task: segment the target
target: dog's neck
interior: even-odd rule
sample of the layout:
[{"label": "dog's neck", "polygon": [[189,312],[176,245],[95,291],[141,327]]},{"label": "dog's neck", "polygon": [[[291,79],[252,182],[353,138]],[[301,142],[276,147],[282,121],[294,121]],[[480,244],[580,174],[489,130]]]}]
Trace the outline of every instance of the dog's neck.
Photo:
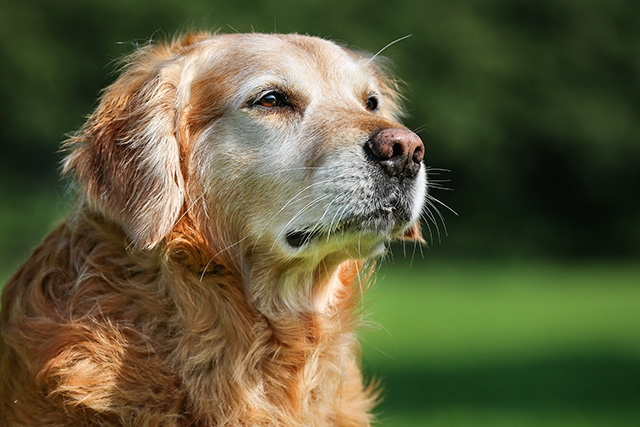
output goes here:
[{"label": "dog's neck", "polygon": [[[209,259],[203,268],[195,269],[184,268],[185,258],[178,255],[179,264],[169,265],[167,278],[175,277],[176,271],[181,271],[188,279],[183,282],[192,284],[193,299],[203,295],[211,295],[214,300],[219,297],[219,293],[233,294],[234,303],[239,304],[255,316],[265,318],[276,334],[295,328],[296,330],[308,329],[305,333],[322,334],[322,330],[317,328],[318,324],[336,323],[341,325],[341,330],[352,330],[346,327],[353,324],[357,314],[365,285],[364,262],[360,260],[349,259],[345,260],[340,257],[328,257],[313,265],[305,262],[289,261],[281,264],[266,256],[255,254],[244,256],[233,251]],[[189,301],[191,292],[183,289],[175,295],[178,300],[186,296]],[[202,300],[201,311],[216,310],[216,306],[208,307],[206,300]],[[202,319],[209,317],[203,314]],[[203,263],[197,263],[201,268]]]},{"label": "dog's neck", "polygon": [[[355,260],[342,261],[327,259],[310,270],[294,263],[276,268],[268,257],[244,257],[240,254],[230,251],[207,262],[207,270],[201,271],[184,268],[184,262],[165,265],[167,281],[180,271],[180,278],[167,286],[176,302],[178,316],[187,331],[176,341],[176,349],[190,365],[180,367],[185,372],[199,372],[217,365],[224,372],[235,372],[236,378],[220,381],[205,382],[200,375],[186,375],[183,380],[201,396],[234,393],[235,382],[263,389],[262,403],[271,412],[280,411],[282,407],[296,408],[304,412],[314,399],[340,400],[346,378],[354,381],[354,387],[361,387],[357,366],[358,344],[353,330],[357,325],[362,290],[360,280],[363,263]],[[195,403],[204,414],[212,404],[211,399]],[[324,387],[315,389],[321,382]],[[282,400],[290,402],[283,406]]]},{"label": "dog's neck", "polygon": [[232,278],[236,286],[241,287],[249,305],[269,319],[307,317],[311,314],[327,315],[336,309],[340,299],[345,297],[354,286],[358,297],[362,296],[362,276],[363,262],[349,258],[345,253],[336,253],[313,257],[288,258],[274,253],[271,243],[263,244],[245,244],[244,239],[229,237],[225,240],[213,237],[225,234],[214,225],[203,220],[204,215],[192,211],[187,213],[175,228],[173,233],[167,240],[164,259],[173,260],[173,270],[184,269],[198,275],[200,281],[220,280],[221,277]]},{"label": "dog's neck", "polygon": [[252,305],[264,314],[277,316],[282,314],[297,315],[312,313],[320,315],[329,315],[334,311],[342,298],[346,296],[345,292],[353,286],[362,286],[359,275],[363,265],[361,261],[334,256],[329,256],[314,263],[298,260],[294,260],[280,263],[263,256],[258,255],[248,259],[244,269],[244,286]]}]

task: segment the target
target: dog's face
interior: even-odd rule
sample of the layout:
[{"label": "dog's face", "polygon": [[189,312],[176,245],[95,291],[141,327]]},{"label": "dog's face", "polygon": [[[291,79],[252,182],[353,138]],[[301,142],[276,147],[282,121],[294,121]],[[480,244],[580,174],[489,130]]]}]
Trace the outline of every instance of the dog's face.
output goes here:
[{"label": "dog's face", "polygon": [[[426,186],[424,170],[420,167],[422,144],[416,136],[404,130],[396,121],[398,107],[387,83],[367,58],[355,54],[324,40],[299,36],[230,36],[216,40],[203,48],[203,65],[192,85],[192,97],[199,99],[217,91],[211,86],[232,88],[219,99],[218,117],[208,123],[198,138],[196,156],[203,160],[198,171],[206,187],[209,206],[238,222],[232,228],[245,228],[237,240],[246,237],[250,246],[263,245],[289,256],[323,255],[328,252],[352,248],[364,256],[377,249],[383,241],[399,235],[419,217]],[[385,170],[371,148],[372,141],[385,129],[410,158],[401,160],[406,168],[416,168],[408,172],[401,167],[399,172]],[[401,147],[413,143],[416,147]]]},{"label": "dog's face", "polygon": [[[127,88],[112,87],[80,139],[83,144],[67,159],[67,168],[75,169],[94,204],[120,219],[135,242],[145,247],[156,243],[192,206],[202,206],[210,235],[249,250],[266,250],[284,259],[309,257],[319,259],[335,252],[359,258],[378,252],[385,241],[402,236],[419,218],[426,189],[426,175],[421,163],[424,149],[421,139],[398,123],[399,110],[396,91],[371,59],[321,39],[295,35],[235,35],[200,37],[182,45],[178,53],[165,53],[166,59],[150,63],[149,55],[143,58],[145,78]],[[102,126],[109,120],[98,120],[102,111],[130,102],[138,103],[125,109],[138,122],[122,126],[127,135],[114,137],[122,144],[124,140],[132,152],[114,155],[106,145],[87,140],[88,128]],[[130,178],[151,173],[153,183],[126,183],[136,195],[105,196],[105,182],[117,187],[112,181],[133,163],[139,162]],[[121,101],[109,100],[110,94],[127,89],[136,93]],[[114,167],[123,169],[104,178],[110,164],[94,165],[117,157]],[[152,209],[155,202],[171,206],[158,213]],[[94,150],[87,149],[87,141],[99,146]],[[137,72],[135,62],[125,74]],[[84,157],[91,152],[91,165]],[[97,166],[101,170],[99,179],[95,175]]]}]

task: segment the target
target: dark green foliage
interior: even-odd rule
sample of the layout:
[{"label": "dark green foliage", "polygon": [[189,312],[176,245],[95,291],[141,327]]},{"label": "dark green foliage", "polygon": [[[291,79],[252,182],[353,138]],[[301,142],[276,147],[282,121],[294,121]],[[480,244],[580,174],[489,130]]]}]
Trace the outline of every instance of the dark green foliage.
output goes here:
[{"label": "dark green foliage", "polygon": [[[452,170],[446,176],[455,192],[434,191],[434,195],[458,211],[459,217],[444,212],[450,234],[429,256],[507,256],[593,257],[636,256],[640,254],[640,119],[640,3],[621,0],[600,1],[550,0],[479,0],[462,2],[286,1],[221,2],[208,0],[70,1],[39,0],[35,2],[3,2],[0,8],[0,114],[2,118],[0,170],[4,187],[2,209],[11,209],[13,197],[26,197],[38,187],[54,193],[59,155],[55,152],[66,134],[78,128],[94,105],[100,90],[116,77],[117,59],[148,39],[162,39],[190,29],[297,32],[323,36],[372,52],[405,35],[413,35],[384,51],[394,64],[394,70],[406,83],[409,128],[418,129],[427,146],[426,164]],[[13,242],[2,242],[7,251]]]}]

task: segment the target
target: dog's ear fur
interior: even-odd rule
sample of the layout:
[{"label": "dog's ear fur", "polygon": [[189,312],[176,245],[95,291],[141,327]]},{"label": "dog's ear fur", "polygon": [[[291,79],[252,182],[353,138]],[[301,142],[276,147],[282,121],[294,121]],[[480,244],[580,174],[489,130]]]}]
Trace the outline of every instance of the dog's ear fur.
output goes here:
[{"label": "dog's ear fur", "polygon": [[65,143],[64,149],[68,152],[63,165],[64,172],[72,174],[86,194],[89,205],[121,224],[135,246],[139,248],[150,248],[157,244],[173,227],[183,206],[184,196],[184,180],[181,169],[181,151],[177,133],[178,110],[177,91],[180,75],[170,64],[175,46],[161,45],[139,49],[130,59],[122,74],[103,94],[96,110],[81,129]]}]

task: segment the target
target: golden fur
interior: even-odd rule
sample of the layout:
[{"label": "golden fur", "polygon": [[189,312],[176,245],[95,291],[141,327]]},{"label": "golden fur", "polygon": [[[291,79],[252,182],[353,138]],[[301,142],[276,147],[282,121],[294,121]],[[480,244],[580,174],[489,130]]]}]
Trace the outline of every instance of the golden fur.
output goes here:
[{"label": "golden fur", "polygon": [[[407,201],[406,218],[384,228],[354,232],[328,228],[328,234],[310,244],[285,242],[291,227],[309,223],[337,223],[353,205],[362,211],[377,196],[358,170],[363,161],[362,146],[377,128],[399,128],[397,94],[372,57],[355,53],[324,40],[296,35],[213,35],[202,33],[139,49],[129,59],[120,77],[104,92],[99,105],[84,127],[65,144],[64,172],[78,183],[78,199],[71,215],[48,236],[6,284],[2,298],[0,354],[0,424],[14,426],[369,426],[376,393],[365,386],[358,365],[358,345],[355,335],[365,270],[363,259],[378,254],[384,241],[401,236],[420,240],[417,222],[425,186],[424,172],[396,197]],[[273,107],[263,92],[275,87],[288,94],[287,105]],[[379,100],[377,111],[368,111],[363,104],[372,92]]]}]

